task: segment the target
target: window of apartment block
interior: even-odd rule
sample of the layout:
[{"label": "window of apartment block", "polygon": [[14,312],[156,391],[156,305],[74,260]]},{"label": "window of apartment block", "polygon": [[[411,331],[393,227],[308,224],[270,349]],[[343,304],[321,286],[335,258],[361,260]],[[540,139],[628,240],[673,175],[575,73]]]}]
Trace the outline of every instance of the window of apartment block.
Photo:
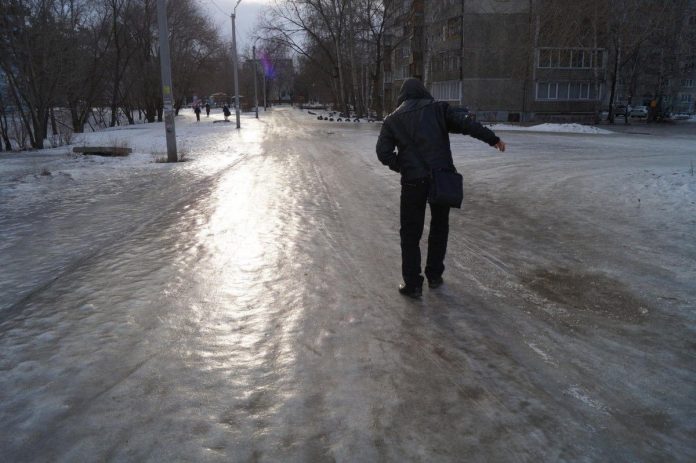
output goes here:
[{"label": "window of apartment block", "polygon": [[461,17],[453,17],[448,19],[447,24],[447,33],[446,38],[451,39],[459,36],[461,32]]},{"label": "window of apartment block", "polygon": [[392,72],[390,71],[385,71],[384,76],[384,82],[387,83],[392,83]]},{"label": "window of apartment block", "polygon": [[459,57],[455,55],[451,55],[447,57],[446,64],[446,70],[449,71],[453,71],[458,70],[459,66]]},{"label": "window of apartment block", "polygon": [[571,68],[585,68],[585,50],[571,50]]},{"label": "window of apartment block", "polygon": [[569,91],[568,95],[567,100],[586,100],[590,99],[590,90],[591,84],[586,82],[573,82],[569,84]]},{"label": "window of apartment block", "polygon": [[410,47],[403,47],[401,51],[403,52],[401,54],[402,58],[407,58],[410,56],[411,50],[410,52]]},{"label": "window of apartment block", "polygon": [[584,49],[542,48],[538,50],[538,68],[590,69],[593,67],[602,67],[602,50]]},{"label": "window of apartment block", "polygon": [[692,79],[683,79],[680,81],[680,85],[683,87],[690,88],[694,87],[694,80]]},{"label": "window of apartment block", "polygon": [[690,94],[681,94],[680,97],[680,101],[683,102],[687,102],[687,103],[692,101],[692,95]]},{"label": "window of apartment block", "polygon": [[444,81],[440,82],[432,82],[430,90],[432,95],[434,99],[445,101],[459,101],[459,81]]},{"label": "window of apartment block", "polygon": [[[578,101],[587,100],[594,100],[598,99],[594,84],[590,82],[537,82],[537,94],[536,99],[539,100]],[[601,85],[599,94],[601,94]]]},{"label": "window of apartment block", "polygon": [[393,75],[393,79],[396,80],[402,80],[408,77],[409,77],[409,68],[408,64],[403,66],[398,66],[396,67]]},{"label": "window of apartment block", "polygon": [[537,85],[537,99],[542,100],[557,99],[557,83],[539,82]]},{"label": "window of apartment block", "polygon": [[555,49],[540,49],[539,52],[539,67],[544,68],[555,68],[559,67],[559,58],[560,60],[559,50]]}]

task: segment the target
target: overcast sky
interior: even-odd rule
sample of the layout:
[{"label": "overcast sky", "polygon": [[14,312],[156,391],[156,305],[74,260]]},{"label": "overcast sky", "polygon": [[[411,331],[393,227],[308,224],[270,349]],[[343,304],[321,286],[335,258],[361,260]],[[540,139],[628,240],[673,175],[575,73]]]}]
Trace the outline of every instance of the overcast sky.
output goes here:
[{"label": "overcast sky", "polygon": [[[237,8],[236,15],[236,20],[238,52],[242,53],[246,46],[251,44],[250,37],[257,22],[258,15],[264,7],[274,0],[242,0]],[[231,36],[231,21],[230,16],[237,0],[198,0],[215,25],[217,26],[225,40],[230,40]]]}]

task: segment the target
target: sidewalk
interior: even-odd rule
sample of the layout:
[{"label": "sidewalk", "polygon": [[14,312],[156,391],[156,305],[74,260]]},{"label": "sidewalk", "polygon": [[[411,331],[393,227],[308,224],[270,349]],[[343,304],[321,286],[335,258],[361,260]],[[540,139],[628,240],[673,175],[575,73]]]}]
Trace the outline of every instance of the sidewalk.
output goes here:
[{"label": "sidewalk", "polygon": [[631,120],[629,124],[625,124],[622,117],[613,124],[603,121],[595,126],[619,133],[646,135],[673,136],[674,135],[691,135],[696,137],[696,122],[693,120],[662,122],[654,122],[648,123],[643,120]]}]

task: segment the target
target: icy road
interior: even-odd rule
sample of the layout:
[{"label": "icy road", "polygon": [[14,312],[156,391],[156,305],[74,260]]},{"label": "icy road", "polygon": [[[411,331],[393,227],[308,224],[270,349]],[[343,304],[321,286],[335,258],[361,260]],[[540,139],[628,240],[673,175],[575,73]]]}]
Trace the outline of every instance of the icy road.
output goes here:
[{"label": "icy road", "polygon": [[[179,144],[187,146],[190,162],[172,164],[37,154],[1,159],[7,174],[0,206],[0,460],[10,462],[155,461],[247,462],[574,461],[621,462],[696,461],[696,179],[688,167],[696,158],[696,131],[649,135],[633,132],[608,135],[500,132],[509,149],[503,155],[472,139],[454,136],[455,163],[466,179],[464,209],[452,212],[445,285],[414,302],[399,295],[398,176],[379,164],[374,154],[378,125],[321,122],[295,109],[274,109],[257,121],[244,117],[242,131],[185,114],[176,119]],[[161,125],[112,132],[142,153],[146,141],[164,142]],[[52,175],[29,175],[23,169],[29,157]]]}]

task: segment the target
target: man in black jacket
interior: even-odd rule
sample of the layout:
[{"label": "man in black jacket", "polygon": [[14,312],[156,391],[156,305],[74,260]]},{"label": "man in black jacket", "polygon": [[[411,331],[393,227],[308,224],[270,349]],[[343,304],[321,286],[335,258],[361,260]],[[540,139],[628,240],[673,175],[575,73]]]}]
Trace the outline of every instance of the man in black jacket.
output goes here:
[{"label": "man in black jacket", "polygon": [[[400,230],[402,257],[402,273],[404,282],[399,289],[400,293],[415,298],[422,295],[421,257],[419,244],[423,230],[430,175],[433,170],[447,169],[455,171],[450,146],[449,133],[458,133],[471,136],[485,142],[501,151],[505,151],[505,144],[492,131],[467,117],[464,113],[452,108],[445,102],[435,101],[418,79],[411,78],[404,81],[398,99],[398,108],[385,118],[376,147],[378,159],[392,170],[401,173]],[[431,219],[425,275],[430,288],[437,288],[443,283],[444,261],[447,246],[449,206],[431,204]]]}]

